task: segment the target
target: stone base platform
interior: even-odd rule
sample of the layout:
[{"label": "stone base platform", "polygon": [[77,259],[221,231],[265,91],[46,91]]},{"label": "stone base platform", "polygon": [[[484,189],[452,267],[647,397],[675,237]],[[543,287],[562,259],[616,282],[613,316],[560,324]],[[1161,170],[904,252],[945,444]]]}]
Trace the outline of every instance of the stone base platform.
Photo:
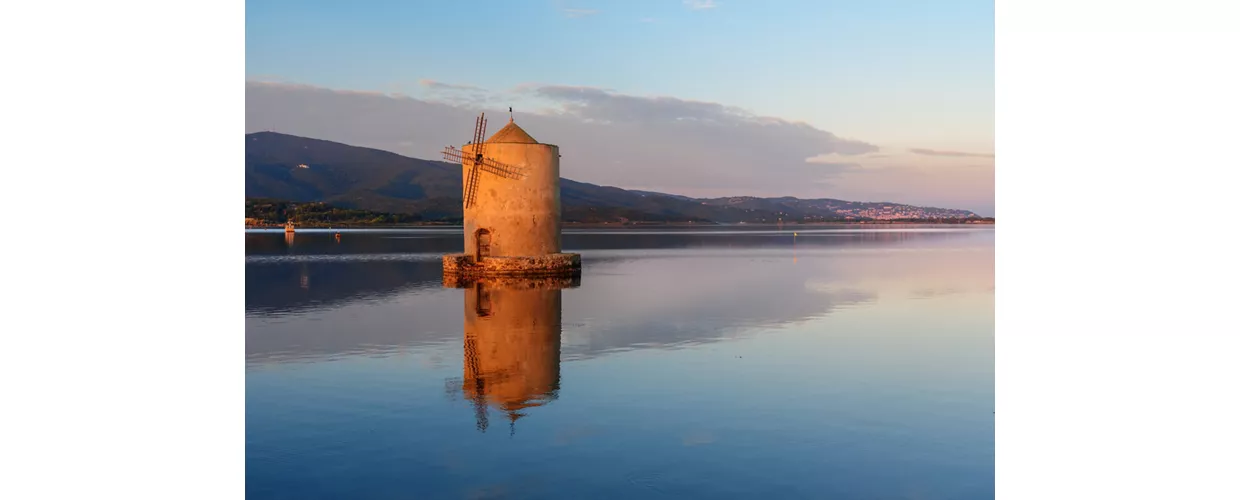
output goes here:
[{"label": "stone base platform", "polygon": [[475,260],[474,256],[466,254],[452,254],[443,256],[443,276],[476,277],[529,277],[570,276],[579,275],[581,270],[580,254],[571,253],[559,253],[530,257],[486,257],[479,261]]}]

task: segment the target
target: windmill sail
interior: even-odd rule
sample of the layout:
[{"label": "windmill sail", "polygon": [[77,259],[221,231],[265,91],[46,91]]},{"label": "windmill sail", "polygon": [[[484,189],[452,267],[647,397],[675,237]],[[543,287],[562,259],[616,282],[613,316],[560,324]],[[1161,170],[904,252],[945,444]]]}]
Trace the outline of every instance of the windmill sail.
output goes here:
[{"label": "windmill sail", "polygon": [[463,183],[463,201],[466,208],[472,206],[476,197],[480,170],[503,178],[512,179],[525,179],[524,169],[510,165],[485,157],[485,151],[486,145],[485,136],[487,120],[484,113],[477,117],[473,139],[469,144],[473,145],[473,154],[468,154],[451,146],[442,151],[444,159],[460,163],[463,167],[471,169]]}]

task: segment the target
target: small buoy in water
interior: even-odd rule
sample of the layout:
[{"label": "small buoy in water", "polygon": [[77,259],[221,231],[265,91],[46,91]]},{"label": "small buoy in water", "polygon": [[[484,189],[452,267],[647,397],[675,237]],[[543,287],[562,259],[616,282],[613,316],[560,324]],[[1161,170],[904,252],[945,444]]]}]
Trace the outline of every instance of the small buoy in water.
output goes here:
[{"label": "small buoy in water", "polygon": [[341,236],[339,232],[336,232],[335,234],[335,238],[336,240],[340,240]]}]

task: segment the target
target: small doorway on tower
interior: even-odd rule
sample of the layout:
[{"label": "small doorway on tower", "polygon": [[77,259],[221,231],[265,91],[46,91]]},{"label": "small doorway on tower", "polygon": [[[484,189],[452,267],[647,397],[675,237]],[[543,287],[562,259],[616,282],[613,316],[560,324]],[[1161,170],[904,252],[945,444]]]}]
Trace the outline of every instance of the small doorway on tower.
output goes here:
[{"label": "small doorway on tower", "polygon": [[476,231],[476,250],[475,261],[481,261],[486,257],[490,256],[491,234],[489,230],[485,229],[480,229]]}]

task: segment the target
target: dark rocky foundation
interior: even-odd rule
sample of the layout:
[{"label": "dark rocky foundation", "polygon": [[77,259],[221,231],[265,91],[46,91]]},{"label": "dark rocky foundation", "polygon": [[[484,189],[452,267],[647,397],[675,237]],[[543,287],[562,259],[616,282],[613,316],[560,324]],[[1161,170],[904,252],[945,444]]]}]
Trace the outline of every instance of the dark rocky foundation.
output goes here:
[{"label": "dark rocky foundation", "polygon": [[579,275],[581,270],[580,254],[571,253],[558,253],[531,257],[486,257],[479,261],[471,255],[463,254],[452,254],[443,256],[443,272],[446,284],[449,276],[464,278],[517,277],[550,277]]}]

